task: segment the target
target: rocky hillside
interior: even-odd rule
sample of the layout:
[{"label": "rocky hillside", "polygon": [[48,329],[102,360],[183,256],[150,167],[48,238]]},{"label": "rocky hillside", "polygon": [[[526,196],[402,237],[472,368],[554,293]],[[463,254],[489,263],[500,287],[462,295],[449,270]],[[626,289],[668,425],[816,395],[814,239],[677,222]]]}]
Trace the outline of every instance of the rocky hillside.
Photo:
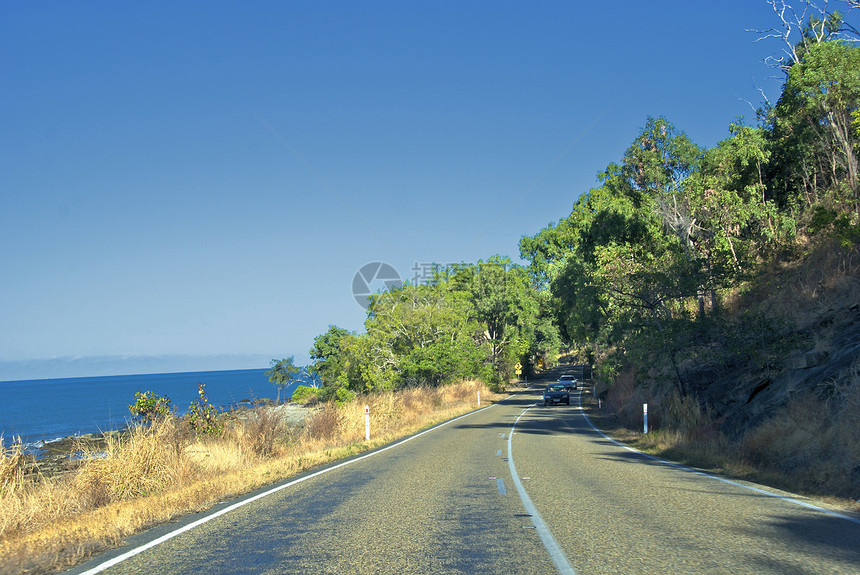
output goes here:
[{"label": "rocky hillside", "polygon": [[628,395],[623,401],[611,397],[625,386],[616,384],[607,393],[611,403],[632,415],[641,412],[641,401],[653,402],[662,428],[680,430],[691,443],[691,450],[711,449],[715,440],[730,458],[768,474],[791,478],[785,487],[860,500],[860,373],[860,248],[826,241],[797,258],[783,262],[765,274],[738,296],[703,340],[708,341],[681,362],[679,372],[695,406],[691,415],[689,401],[680,409],[667,382],[668,368],[648,381],[638,378],[627,385]]},{"label": "rocky hillside", "polygon": [[724,429],[734,435],[755,428],[769,417],[791,404],[792,400],[810,395],[824,402],[837,401],[853,386],[857,385],[860,353],[860,307],[856,304],[841,311],[848,315],[839,321],[844,324],[833,328],[833,335],[827,340],[827,349],[820,349],[820,344],[795,351],[788,356],[779,368],[756,374],[739,374],[739,379],[734,382],[724,380],[721,385],[715,385],[707,395],[709,403],[717,413],[725,418]]},{"label": "rocky hillside", "polygon": [[721,423],[722,431],[732,437],[738,437],[759,425],[796,400],[814,398],[835,410],[848,393],[860,385],[860,251],[856,246],[846,247],[836,242],[824,242],[796,260],[782,263],[774,270],[763,275],[734,305],[733,333],[726,334],[727,339],[735,338],[718,357],[720,361],[690,367],[687,373],[693,392]]}]

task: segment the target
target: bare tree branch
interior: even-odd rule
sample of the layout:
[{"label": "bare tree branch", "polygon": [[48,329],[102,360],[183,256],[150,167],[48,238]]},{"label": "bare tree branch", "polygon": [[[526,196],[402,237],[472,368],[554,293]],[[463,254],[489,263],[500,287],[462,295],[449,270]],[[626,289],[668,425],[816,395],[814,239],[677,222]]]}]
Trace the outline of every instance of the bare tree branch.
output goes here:
[{"label": "bare tree branch", "polygon": [[[810,49],[812,45],[838,38],[854,41],[860,40],[860,30],[845,21],[844,16],[838,30],[831,29],[829,17],[835,11],[829,9],[829,2],[825,0],[822,6],[808,0],[799,0],[803,8],[800,12],[784,0],[764,0],[772,9],[780,24],[776,27],[762,30],[754,29],[746,30],[760,35],[754,42],[772,39],[780,40],[783,44],[782,55],[765,57],[766,64],[780,69],[787,73],[791,66],[799,61],[803,54]],[[860,8],[860,0],[840,0],[847,5],[846,15],[856,8]]]}]

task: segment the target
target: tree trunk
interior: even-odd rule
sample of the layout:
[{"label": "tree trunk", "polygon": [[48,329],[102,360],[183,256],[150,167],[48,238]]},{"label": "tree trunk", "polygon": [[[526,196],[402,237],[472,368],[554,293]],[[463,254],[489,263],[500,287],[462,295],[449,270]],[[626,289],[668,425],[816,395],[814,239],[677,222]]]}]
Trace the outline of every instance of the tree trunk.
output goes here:
[{"label": "tree trunk", "polygon": [[687,396],[686,387],[680,372],[675,356],[675,352],[674,350],[669,353],[670,361],[676,376],[676,385],[682,398]]}]

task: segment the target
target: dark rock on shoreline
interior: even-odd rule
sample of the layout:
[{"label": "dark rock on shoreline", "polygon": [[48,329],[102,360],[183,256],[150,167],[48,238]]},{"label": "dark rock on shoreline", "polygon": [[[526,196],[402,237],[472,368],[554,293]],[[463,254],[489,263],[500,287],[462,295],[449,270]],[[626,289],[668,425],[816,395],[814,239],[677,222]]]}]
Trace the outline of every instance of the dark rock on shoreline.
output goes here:
[{"label": "dark rock on shoreline", "polygon": [[68,437],[46,443],[41,447],[39,455],[26,455],[25,474],[38,474],[47,477],[65,474],[75,469],[79,464],[85,453],[97,453],[105,450],[109,441],[118,437],[129,430],[123,429],[99,433],[94,433]]}]

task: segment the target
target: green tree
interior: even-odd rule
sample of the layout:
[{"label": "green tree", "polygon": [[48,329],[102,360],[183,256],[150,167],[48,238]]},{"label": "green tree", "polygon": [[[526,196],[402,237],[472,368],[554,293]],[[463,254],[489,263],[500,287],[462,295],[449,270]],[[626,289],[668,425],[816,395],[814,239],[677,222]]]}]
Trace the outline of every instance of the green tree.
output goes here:
[{"label": "green tree", "polygon": [[578,244],[580,228],[575,217],[576,207],[573,214],[561,219],[557,224],[551,223],[544,229],[534,236],[523,236],[518,244],[521,258],[530,262],[528,270],[531,275],[534,285],[541,289],[546,289],[562,270],[567,259]]},{"label": "green tree", "polygon": [[547,290],[534,290],[533,294],[539,311],[533,319],[533,328],[530,334],[527,362],[522,362],[528,373],[534,373],[534,366],[539,363],[548,367],[553,365],[562,345],[560,331],[555,320],[556,316],[553,299]]},{"label": "green tree", "polygon": [[685,190],[686,180],[697,168],[701,151],[663,118],[649,118],[643,130],[626,152],[623,165],[612,164],[599,176],[603,186],[592,190],[577,201],[565,227],[573,232],[575,247],[567,255],[563,269],[552,284],[553,293],[563,305],[567,334],[585,337],[601,332],[610,339],[617,339],[630,329],[636,329],[645,322],[660,329],[678,300],[696,296],[702,282],[694,247],[698,231]]},{"label": "green tree", "polygon": [[700,172],[688,180],[687,191],[691,207],[699,229],[695,242],[695,248],[704,265],[708,283],[712,289],[726,287],[753,272],[756,262],[764,260],[792,239],[796,223],[790,216],[779,210],[768,189],[766,173],[772,160],[772,146],[767,129],[747,127],[741,120],[730,125],[730,136],[705,153]]},{"label": "green tree", "polygon": [[270,382],[277,386],[278,390],[276,405],[280,403],[280,395],[282,390],[292,382],[300,371],[298,367],[294,366],[294,355],[287,358],[279,360],[271,359],[271,369],[265,372]]},{"label": "green tree", "polygon": [[860,105],[860,48],[840,41],[827,41],[812,45],[790,69],[782,94],[771,115],[770,128],[775,145],[776,161],[774,165],[773,182],[777,197],[783,206],[799,205],[804,209],[825,200],[832,205],[847,200],[855,213],[860,213],[860,198],[858,194],[858,170],[857,133],[854,123],[854,115]]},{"label": "green tree", "polygon": [[[677,130],[669,121],[662,117],[649,117],[640,133],[625,153],[621,173],[624,180],[617,190],[632,197],[637,207],[649,198],[671,200],[681,194],[684,181],[696,168],[701,155],[701,150],[684,133]],[[674,223],[672,218],[664,218],[669,223]]]},{"label": "green tree", "polygon": [[[463,369],[454,369],[450,356],[455,349],[466,349],[464,342],[473,337],[475,328],[468,302],[455,291],[449,290],[444,282],[425,285],[405,285],[400,289],[373,296],[366,323],[368,349],[372,363],[363,375],[371,380],[373,388],[394,389],[401,386],[421,383],[434,385],[449,380]],[[448,358],[432,367],[431,357]],[[404,370],[404,360],[409,364],[409,369]]]},{"label": "green tree", "polygon": [[485,261],[479,261],[476,265],[459,267],[448,271],[447,280],[461,297],[466,296],[476,330],[473,337],[479,346],[486,349],[487,353],[484,363],[490,368],[493,380],[501,386],[513,373],[513,367],[515,363],[533,364],[538,356],[553,353],[558,349],[558,332],[552,320],[550,305],[541,306],[541,296],[533,284],[529,270],[511,262],[509,257],[494,256]]},{"label": "green tree", "polygon": [[399,367],[405,386],[422,385],[438,386],[447,383],[472,377],[486,377],[492,375],[491,371],[482,372],[481,367],[486,354],[479,344],[469,338],[462,338],[457,340],[441,339],[428,346],[414,348],[402,358]]},{"label": "green tree", "polygon": [[697,247],[703,231],[699,225],[688,193],[689,181],[699,170],[703,152],[664,118],[648,118],[645,126],[628,149],[621,164],[611,164],[599,176],[601,186],[579,197],[568,217],[533,238],[521,241],[521,255],[532,258],[531,272],[536,281],[548,281],[555,305],[551,306],[566,337],[577,346],[617,343],[648,329],[667,334],[671,320],[688,314],[687,302],[696,301],[708,284],[705,260]]},{"label": "green tree", "polygon": [[497,375],[501,378],[510,370],[509,362],[512,358],[507,357],[508,347],[515,341],[521,308],[525,302],[521,299],[523,282],[518,282],[515,274],[509,269],[510,259],[496,256],[485,262],[480,262],[476,267],[471,288],[471,294],[476,318],[484,328],[482,336],[490,347],[492,365]]},{"label": "green tree", "polygon": [[326,333],[318,336],[314,340],[314,344],[309,353],[313,363],[309,369],[310,372],[318,374],[323,384],[334,384],[343,367],[344,360],[343,338],[351,334],[347,330],[331,325]]},{"label": "green tree", "polygon": [[355,392],[375,390],[391,390],[406,386],[439,385],[468,378],[478,378],[503,385],[517,361],[528,362],[539,355],[552,354],[558,347],[558,333],[552,321],[548,295],[543,295],[544,305],[531,283],[527,269],[511,264],[510,259],[497,256],[475,265],[455,265],[438,270],[427,285],[404,284],[401,288],[373,295],[369,305],[364,334],[351,334],[334,327],[316,339],[310,355],[316,360],[313,369],[323,377],[325,387],[320,398],[333,397],[339,388]]}]

